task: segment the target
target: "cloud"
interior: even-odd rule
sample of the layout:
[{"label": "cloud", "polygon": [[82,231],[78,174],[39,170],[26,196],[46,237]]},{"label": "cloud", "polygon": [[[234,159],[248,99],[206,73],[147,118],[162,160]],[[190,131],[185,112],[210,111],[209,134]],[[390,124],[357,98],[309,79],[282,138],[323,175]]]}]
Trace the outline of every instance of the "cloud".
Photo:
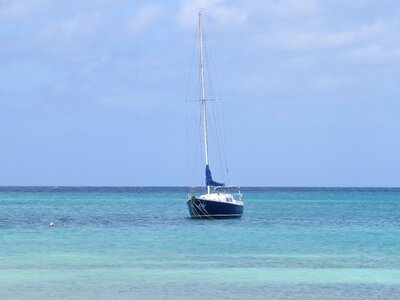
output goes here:
[{"label": "cloud", "polygon": [[134,92],[123,87],[118,87],[120,88],[116,88],[107,95],[100,98],[100,103],[106,106],[125,108],[134,109],[143,109],[145,110],[159,108],[161,103],[160,99],[164,99],[166,95],[156,91]]},{"label": "cloud", "polygon": [[20,19],[32,13],[37,11],[37,10],[45,5],[47,1],[45,0],[28,0],[30,1],[24,0],[0,0],[0,21],[6,21]]},{"label": "cloud", "polygon": [[258,45],[270,48],[277,48],[289,50],[308,50],[337,48],[357,45],[374,41],[380,41],[384,42],[386,35],[392,35],[397,29],[399,23],[391,20],[386,20],[384,21],[379,19],[369,24],[362,25],[357,28],[349,28],[341,31],[323,32],[323,29],[311,31],[305,29],[301,29],[281,31],[274,33],[269,32],[254,36],[253,39]]},{"label": "cloud", "polygon": [[315,12],[317,6],[315,2],[315,0],[279,0],[277,1],[263,1],[264,5],[269,9],[276,13],[281,14],[296,13]]},{"label": "cloud", "polygon": [[306,32],[298,31],[291,32],[285,32],[277,34],[275,38],[276,40],[280,41],[280,45],[284,48],[288,49],[301,50],[316,48],[336,47],[343,46],[352,42],[355,37],[354,32],[348,31],[332,33]]},{"label": "cloud", "polygon": [[147,5],[138,9],[128,23],[127,28],[128,32],[136,34],[141,32],[148,28],[151,24],[155,22],[162,15],[164,10],[162,6],[158,5]]},{"label": "cloud", "polygon": [[39,34],[40,38],[45,39],[54,39],[54,38],[66,40],[73,40],[79,37],[86,37],[90,35],[95,35],[98,31],[101,25],[102,15],[98,12],[93,12],[89,13],[84,13],[78,14],[68,19],[58,21],[55,23],[45,26]]},{"label": "cloud", "polygon": [[29,92],[35,88],[48,85],[58,80],[63,74],[38,61],[20,61],[16,62],[11,62],[3,65],[0,69],[0,90],[17,94]]},{"label": "cloud", "polygon": [[329,91],[341,89],[347,86],[351,86],[350,85],[355,82],[351,76],[341,75],[323,74],[317,78],[316,81],[316,88],[320,90],[324,90]]},{"label": "cloud", "polygon": [[389,48],[379,44],[369,44],[364,46],[355,48],[350,50],[343,55],[344,60],[351,63],[366,64],[387,64],[400,63],[400,47],[394,48]]},{"label": "cloud", "polygon": [[225,0],[199,0],[189,1],[185,0],[187,1],[183,1],[178,15],[178,20],[181,25],[193,27],[196,21],[198,11],[201,9],[209,16],[220,24],[222,25],[233,24],[237,24],[244,23],[247,19],[248,14],[246,10],[237,6],[231,5],[227,5]]}]

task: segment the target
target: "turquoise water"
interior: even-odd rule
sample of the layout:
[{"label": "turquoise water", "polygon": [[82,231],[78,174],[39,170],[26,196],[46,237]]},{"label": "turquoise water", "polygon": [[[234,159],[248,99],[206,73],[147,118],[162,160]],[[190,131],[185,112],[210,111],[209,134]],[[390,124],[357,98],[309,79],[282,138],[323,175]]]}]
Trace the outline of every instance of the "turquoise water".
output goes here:
[{"label": "turquoise water", "polygon": [[[243,190],[245,197],[245,213],[241,219],[219,220],[189,220],[186,205],[186,189],[180,188],[0,188],[0,299],[203,299],[208,298],[243,299],[398,299],[400,294],[400,189],[334,189],[248,188]],[[57,227],[49,228],[48,222],[55,222]]]}]

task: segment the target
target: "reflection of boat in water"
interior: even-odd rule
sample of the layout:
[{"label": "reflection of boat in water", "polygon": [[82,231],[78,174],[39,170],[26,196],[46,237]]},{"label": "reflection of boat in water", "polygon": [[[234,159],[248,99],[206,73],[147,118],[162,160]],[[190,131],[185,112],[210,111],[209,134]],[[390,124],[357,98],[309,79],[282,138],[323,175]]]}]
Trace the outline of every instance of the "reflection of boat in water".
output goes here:
[{"label": "reflection of boat in water", "polygon": [[211,171],[209,165],[208,139],[207,122],[207,103],[208,101],[205,96],[204,63],[204,47],[203,49],[204,40],[202,18],[201,12],[199,15],[199,37],[200,59],[200,71],[201,93],[200,101],[202,109],[202,119],[204,135],[205,157],[205,184],[207,188],[207,192],[197,197],[194,193],[190,194],[187,203],[190,215],[195,218],[200,218],[204,217],[209,218],[237,218],[242,216],[243,212],[243,205],[242,196],[239,187],[226,186],[225,184],[217,182],[212,179]]}]

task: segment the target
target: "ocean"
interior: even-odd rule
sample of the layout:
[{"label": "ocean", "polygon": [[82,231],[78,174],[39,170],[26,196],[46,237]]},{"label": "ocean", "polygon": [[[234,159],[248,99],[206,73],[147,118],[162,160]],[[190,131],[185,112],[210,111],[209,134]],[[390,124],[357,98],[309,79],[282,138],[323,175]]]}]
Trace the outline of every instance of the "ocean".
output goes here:
[{"label": "ocean", "polygon": [[[189,219],[186,205],[187,188],[157,187],[152,188],[62,187],[1,187],[0,192],[0,299],[315,299],[400,299],[400,189],[392,188],[243,188],[245,207],[242,219],[210,220]],[[47,226],[54,221],[55,227]]]}]

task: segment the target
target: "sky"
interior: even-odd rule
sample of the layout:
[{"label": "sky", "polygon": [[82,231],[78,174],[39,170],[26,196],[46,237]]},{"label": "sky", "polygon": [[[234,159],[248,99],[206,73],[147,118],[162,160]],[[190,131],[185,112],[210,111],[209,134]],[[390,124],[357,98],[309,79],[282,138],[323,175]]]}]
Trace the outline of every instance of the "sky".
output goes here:
[{"label": "sky", "polygon": [[[248,1],[200,0],[188,1],[172,0],[156,1],[102,0],[0,0],[0,185],[49,185],[188,186],[187,90],[193,54],[198,9],[202,8],[208,43],[223,99],[225,132],[231,183],[243,186],[400,186],[400,3],[396,0],[256,0]],[[218,180],[218,173],[215,169],[214,179]]]}]

